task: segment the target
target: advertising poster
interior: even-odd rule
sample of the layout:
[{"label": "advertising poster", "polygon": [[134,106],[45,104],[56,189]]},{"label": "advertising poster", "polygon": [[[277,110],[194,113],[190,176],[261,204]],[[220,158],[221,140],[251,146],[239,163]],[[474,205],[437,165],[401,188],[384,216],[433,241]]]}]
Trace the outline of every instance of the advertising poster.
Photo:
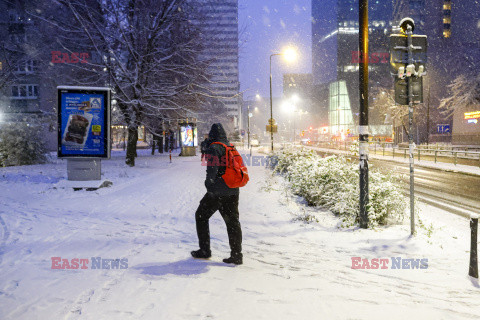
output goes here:
[{"label": "advertising poster", "polygon": [[106,88],[58,87],[58,157],[87,157],[110,158],[110,91]]},{"label": "advertising poster", "polygon": [[189,147],[193,147],[194,145],[194,132],[192,126],[188,125],[180,127],[181,139],[182,146]]}]

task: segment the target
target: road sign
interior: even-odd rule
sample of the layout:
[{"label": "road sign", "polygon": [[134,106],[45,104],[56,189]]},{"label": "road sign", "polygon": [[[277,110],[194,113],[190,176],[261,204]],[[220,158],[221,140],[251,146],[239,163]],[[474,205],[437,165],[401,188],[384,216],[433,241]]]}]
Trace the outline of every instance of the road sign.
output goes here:
[{"label": "road sign", "polygon": [[437,133],[442,134],[447,134],[451,132],[450,129],[450,125],[448,124],[438,124],[437,127]]},{"label": "road sign", "polygon": [[[409,63],[408,58],[408,39],[407,35],[401,34],[391,34],[390,37],[390,62],[393,73],[398,74],[399,68],[404,67]],[[415,70],[418,70],[420,66],[423,66],[426,71],[425,66],[427,62],[427,35],[412,35],[412,39],[413,49],[412,55],[415,67]]]},{"label": "road sign", "polygon": [[266,125],[266,131],[268,132],[272,132],[272,128],[273,129],[273,133],[277,133],[278,132],[278,128],[277,125]]},{"label": "road sign", "polygon": [[[394,34],[390,36],[390,62],[392,71],[395,76],[395,102],[401,105],[409,105],[408,94],[408,79],[410,79],[412,86],[413,104],[423,103],[423,83],[422,76],[425,74],[427,58],[427,37],[424,35],[411,35],[412,46],[411,47],[411,61],[409,61],[409,55],[408,36],[405,34]],[[408,63],[413,62],[412,65]]]}]

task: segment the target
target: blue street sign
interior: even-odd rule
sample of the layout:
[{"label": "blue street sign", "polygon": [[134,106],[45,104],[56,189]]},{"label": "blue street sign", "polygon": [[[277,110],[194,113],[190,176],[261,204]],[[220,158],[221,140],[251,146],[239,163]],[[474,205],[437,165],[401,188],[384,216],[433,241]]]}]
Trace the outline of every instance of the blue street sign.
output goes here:
[{"label": "blue street sign", "polygon": [[440,124],[438,125],[437,126],[437,133],[444,134],[450,133],[451,132],[450,129],[450,125],[448,124]]}]

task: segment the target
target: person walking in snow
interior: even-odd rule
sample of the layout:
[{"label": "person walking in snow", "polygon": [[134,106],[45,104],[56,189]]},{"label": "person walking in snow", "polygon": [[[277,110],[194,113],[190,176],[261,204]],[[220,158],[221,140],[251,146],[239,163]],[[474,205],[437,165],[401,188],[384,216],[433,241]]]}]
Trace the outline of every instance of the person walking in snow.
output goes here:
[{"label": "person walking in snow", "polygon": [[216,123],[212,125],[208,138],[209,145],[205,152],[207,163],[206,177],[205,184],[207,192],[200,202],[200,204],[195,214],[196,226],[200,249],[191,252],[192,257],[207,259],[211,257],[209,224],[209,220],[216,211],[219,211],[226,224],[231,252],[231,256],[223,261],[227,263],[239,265],[243,263],[242,246],[242,233],[239,218],[238,204],[239,202],[239,188],[229,188],[222,178],[226,170],[225,161],[222,161],[226,154],[226,148],[219,144],[214,144],[214,142],[218,142],[229,145],[225,131],[221,123]]}]

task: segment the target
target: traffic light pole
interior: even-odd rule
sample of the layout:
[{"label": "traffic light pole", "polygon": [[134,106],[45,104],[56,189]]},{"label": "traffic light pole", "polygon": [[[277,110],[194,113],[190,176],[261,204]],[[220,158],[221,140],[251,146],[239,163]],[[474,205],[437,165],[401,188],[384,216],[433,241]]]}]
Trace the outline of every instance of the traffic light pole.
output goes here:
[{"label": "traffic light pole", "polygon": [[[412,77],[411,76],[407,78],[408,84],[408,97],[409,119],[409,155],[410,177],[410,208],[411,230],[411,235],[414,235],[415,231],[415,224],[414,201],[414,155],[413,132],[413,110],[414,102]],[[414,65],[413,52],[413,48],[412,33],[413,35],[412,27],[409,25],[406,32],[408,39],[408,65]]]},{"label": "traffic light pole", "polygon": [[360,161],[359,165],[360,169],[359,178],[360,195],[359,204],[360,211],[359,214],[359,223],[361,228],[368,228],[368,213],[369,191],[368,145],[369,136],[368,127],[368,81],[369,77],[368,62],[369,53],[368,44],[369,31],[368,26],[368,0],[359,0],[359,19],[360,33],[359,40],[360,56],[361,62],[359,68],[359,82],[360,104],[359,127],[359,155]]},{"label": "traffic light pole", "polygon": [[270,123],[271,145],[271,152],[273,155],[274,149],[273,130],[273,106],[272,87],[272,57],[279,54],[271,54],[270,57]]}]

